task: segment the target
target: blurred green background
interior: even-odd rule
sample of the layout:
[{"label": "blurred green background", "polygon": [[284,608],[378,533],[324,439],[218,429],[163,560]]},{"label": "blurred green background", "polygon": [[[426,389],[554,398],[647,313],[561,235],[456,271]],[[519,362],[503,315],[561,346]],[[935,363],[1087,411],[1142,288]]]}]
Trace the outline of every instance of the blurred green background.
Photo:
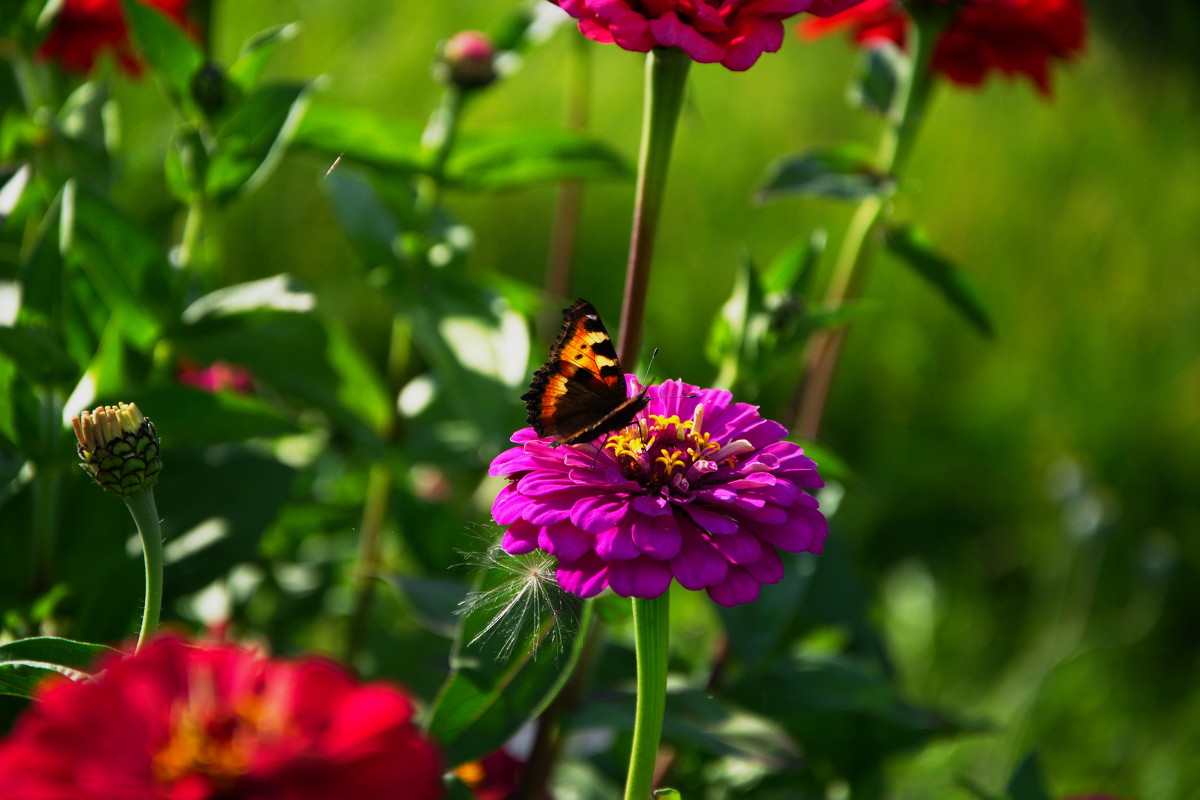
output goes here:
[{"label": "blurred green background", "polygon": [[[1056,72],[1054,98],[1043,99],[1028,85],[991,80],[981,92],[941,87],[909,169],[910,187],[896,216],[917,221],[981,284],[999,334],[984,342],[909,271],[881,256],[866,294],[877,302],[849,336],[822,439],[852,468],[834,534],[849,543],[912,698],[991,722],[992,731],[938,744],[894,766],[898,798],[966,796],[953,786],[960,774],[999,786],[1021,755],[1036,746],[1058,795],[1102,790],[1128,798],[1192,798],[1200,736],[1200,208],[1200,92],[1186,54],[1196,38],[1192,4],[1147,4],[1134,21],[1123,3],[1094,24],[1084,58]],[[714,376],[702,349],[710,320],[730,292],[740,252],[764,261],[814,228],[825,228],[835,249],[851,209],[828,201],[796,198],[759,206],[750,199],[767,165],[778,156],[849,139],[874,142],[878,124],[850,106],[845,93],[859,56],[839,38],[806,45],[793,37],[746,74],[705,65],[694,68],[672,170],[643,342],[660,350],[654,374],[703,384]],[[429,78],[433,42],[464,28],[490,29],[516,3],[445,0],[434,3],[302,1],[215,4],[218,60],[229,61],[242,40],[271,25],[300,19],[305,30],[275,64],[284,75],[329,77],[317,103],[369,107],[410,125],[422,125],[440,91]],[[355,261],[317,185],[329,163],[294,154],[262,189],[234,207],[223,222],[229,282],[291,271],[358,320],[360,338],[385,346],[390,310],[343,277]],[[494,270],[540,286],[546,262],[554,188],[450,199],[478,236],[471,269]],[[590,299],[616,327],[628,234],[631,185],[589,185],[571,292]],[[559,125],[563,115],[563,64],[573,43],[566,28],[468,111],[465,130]],[[637,144],[642,59],[612,47],[593,46],[592,131],[633,160]],[[127,141],[164,141],[170,125],[153,84],[122,84]],[[151,214],[161,187],[162,152],[134,148],[122,200]]]}]

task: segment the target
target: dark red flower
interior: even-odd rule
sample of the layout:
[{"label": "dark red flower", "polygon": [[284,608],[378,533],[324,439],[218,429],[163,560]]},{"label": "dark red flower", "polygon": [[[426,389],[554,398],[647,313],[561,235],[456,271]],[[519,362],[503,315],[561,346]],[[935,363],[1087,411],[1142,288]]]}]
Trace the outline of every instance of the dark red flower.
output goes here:
[{"label": "dark red flower", "polygon": [[[130,74],[140,74],[141,65],[132,48],[122,10],[120,0],[65,0],[55,19],[50,33],[39,49],[40,57],[58,62],[65,70],[82,74],[90,72],[101,52],[111,50],[123,68]],[[150,5],[155,7],[182,25],[186,24],[186,10],[191,0],[144,0]]]},{"label": "dark red flower", "polygon": [[[1083,51],[1086,35],[1086,16],[1082,0],[964,0],[937,42],[933,56],[933,69],[958,84],[976,86],[981,84],[989,72],[996,70],[1007,76],[1026,75],[1045,95],[1050,93],[1050,67],[1053,60],[1069,60]],[[862,4],[828,19],[810,20],[801,25],[801,33],[808,38],[815,38],[832,30],[847,28],[856,41],[867,46],[881,40],[889,40],[903,46],[910,21],[900,0],[867,0]],[[914,0],[918,6],[942,2],[947,0]]]},{"label": "dark red flower", "polygon": [[783,19],[805,11],[820,15],[835,14],[863,0],[550,0],[579,21],[579,30],[589,38],[602,43],[615,43],[627,50],[647,52],[654,47],[677,47],[699,63],[719,63],[732,70],[745,70],[754,64],[763,52],[777,52],[784,38]]},{"label": "dark red flower", "polygon": [[517,790],[526,763],[502,748],[486,756],[483,759],[463,764],[454,771],[471,792],[475,800],[509,800]]},{"label": "dark red flower", "polygon": [[132,800],[351,800],[380,797],[432,800],[442,795],[438,755],[412,724],[412,702],[398,689],[382,684],[361,685],[338,665],[314,658],[289,661],[271,660],[247,648],[223,644],[192,646],[175,638],[159,638],[133,656],[112,658],[92,682],[57,681],[44,690],[0,747],[0,782],[5,800],[73,800],[86,798]]}]

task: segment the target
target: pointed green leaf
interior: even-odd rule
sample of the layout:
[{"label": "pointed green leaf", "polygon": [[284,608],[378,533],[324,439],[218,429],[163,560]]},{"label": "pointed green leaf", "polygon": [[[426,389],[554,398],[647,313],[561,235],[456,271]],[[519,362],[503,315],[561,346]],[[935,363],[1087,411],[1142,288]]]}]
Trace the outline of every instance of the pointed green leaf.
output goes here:
[{"label": "pointed green leaf", "polygon": [[1037,752],[1031,752],[1022,761],[1014,772],[1006,787],[1006,800],[1054,800],[1045,785]]},{"label": "pointed green leaf", "polygon": [[406,121],[391,119],[361,108],[339,108],[318,103],[310,108],[298,127],[293,138],[293,146],[305,148],[325,155],[331,162],[340,156],[348,161],[399,174],[411,174],[421,172],[428,167],[421,149],[419,128]]},{"label": "pointed green leaf", "polygon": [[[464,615],[452,659],[452,672],[437,696],[428,724],[429,733],[440,743],[450,766],[478,759],[503,745],[525,722],[540,713],[558,693],[571,674],[586,639],[591,606],[585,605],[582,619],[575,605],[549,607],[535,602],[534,595],[548,588],[555,596],[550,602],[574,603],[574,599],[557,588],[540,585],[535,591],[519,572],[494,565],[480,576],[474,597],[490,599],[474,606]],[[509,563],[534,557],[500,556]]]},{"label": "pointed green leaf", "polygon": [[11,642],[0,646],[0,693],[28,698],[33,696],[37,686],[41,681],[55,674],[61,674],[76,679],[84,678],[100,656],[114,651],[106,646],[53,637],[36,637]]},{"label": "pointed green leaf", "polygon": [[218,144],[207,170],[207,187],[209,192],[225,201],[254,190],[272,173],[292,141],[308,110],[312,92],[319,83],[315,81],[306,83],[284,83],[268,84],[249,93],[216,131]]},{"label": "pointed green leaf", "polygon": [[807,296],[816,272],[816,267],[825,249],[827,236],[824,230],[814,230],[807,239],[797,242],[779,254],[767,269],[765,279],[765,288],[769,293],[786,292],[799,297]]},{"label": "pointed green leaf", "polygon": [[621,156],[605,144],[578,132],[562,131],[521,131],[481,137],[464,137],[454,151],[446,167],[447,180],[464,188],[483,190],[504,190],[544,182],[625,178],[633,174]]},{"label": "pointed green leaf", "polygon": [[38,384],[69,389],[79,377],[80,369],[50,332],[44,329],[29,327],[0,327],[0,358],[8,358],[16,364],[22,373]]},{"label": "pointed green leaf", "polygon": [[138,0],[120,0],[129,26],[131,37],[156,73],[161,76],[177,99],[188,98],[192,77],[204,63],[204,58],[198,47],[177,24],[156,8]]},{"label": "pointed green leaf", "polygon": [[996,334],[982,297],[982,294],[973,280],[950,261],[936,252],[928,234],[923,230],[914,226],[890,227],[885,233],[885,239],[888,249],[900,258],[934,286],[952,306],[956,310],[981,333],[990,337]]},{"label": "pointed green leaf", "polygon": [[295,39],[299,33],[301,27],[297,22],[271,28],[256,35],[245,43],[237,59],[229,66],[228,76],[248,91],[255,87],[264,68],[281,46]]},{"label": "pointed green leaf", "polygon": [[862,145],[850,143],[782,159],[771,166],[757,197],[762,202],[786,194],[808,194],[844,200],[859,200],[865,197],[890,192],[894,184],[892,178],[875,167],[873,155],[870,150]]},{"label": "pointed green leaf", "polygon": [[863,71],[852,89],[853,99],[866,110],[883,115],[890,115],[894,112],[896,103],[906,83],[910,79],[911,63],[906,53],[889,40],[875,40],[866,53]]}]

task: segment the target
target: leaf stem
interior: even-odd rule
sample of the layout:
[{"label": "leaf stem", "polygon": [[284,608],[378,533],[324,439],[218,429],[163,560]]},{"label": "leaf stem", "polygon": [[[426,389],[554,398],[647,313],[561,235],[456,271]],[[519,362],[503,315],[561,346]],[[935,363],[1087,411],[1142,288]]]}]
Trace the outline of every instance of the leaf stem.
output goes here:
[{"label": "leaf stem", "polygon": [[654,774],[665,711],[669,629],[669,593],[665,592],[657,598],[636,598],[632,600],[637,662],[637,700],[633,742],[625,791],[624,800],[645,800],[652,795]]},{"label": "leaf stem", "polygon": [[656,48],[648,54],[646,64],[646,86],[633,222],[619,335],[619,357],[628,368],[635,365],[639,348],[654,245],[677,123],[682,105],[691,58],[678,48]]},{"label": "leaf stem", "polygon": [[[901,82],[895,115],[882,135],[877,154],[877,168],[896,180],[914,146],[934,83],[932,60],[934,46],[941,31],[949,23],[951,12],[940,9],[913,16],[909,34],[912,57],[909,78]],[[859,296],[866,281],[867,271],[873,255],[873,234],[891,213],[891,202],[882,195],[870,195],[860,202],[851,220],[837,258],[824,302],[826,308],[835,309]],[[813,337],[806,355],[805,376],[799,392],[794,428],[804,439],[817,439],[835,372],[847,331],[845,327],[818,331]]]},{"label": "leaf stem", "polygon": [[163,593],[163,547],[161,530],[153,490],[148,489],[125,499],[126,504],[136,524],[142,543],[145,565],[145,598],[142,622],[136,647],[139,651],[154,634],[159,623]]}]

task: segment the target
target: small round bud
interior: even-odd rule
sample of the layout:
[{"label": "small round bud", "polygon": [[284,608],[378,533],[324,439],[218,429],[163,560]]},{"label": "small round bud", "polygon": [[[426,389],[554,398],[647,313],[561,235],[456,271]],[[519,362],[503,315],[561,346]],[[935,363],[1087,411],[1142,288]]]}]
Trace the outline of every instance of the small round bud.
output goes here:
[{"label": "small round bud", "polygon": [[463,89],[477,89],[487,86],[497,78],[495,66],[496,50],[491,40],[486,34],[476,31],[462,31],[451,37],[443,43],[436,69],[439,79]]},{"label": "small round bud", "polygon": [[153,423],[142,415],[136,404],[121,403],[117,406],[102,406],[71,419],[78,441],[77,453],[82,462],[81,466],[106,492],[122,498],[133,496],[152,487],[157,481],[162,465],[159,454],[160,442]]},{"label": "small round bud", "polygon": [[190,90],[193,98],[207,117],[211,118],[219,114],[226,106],[228,99],[230,85],[228,80],[219,66],[213,62],[209,62],[196,72],[191,81]]}]

